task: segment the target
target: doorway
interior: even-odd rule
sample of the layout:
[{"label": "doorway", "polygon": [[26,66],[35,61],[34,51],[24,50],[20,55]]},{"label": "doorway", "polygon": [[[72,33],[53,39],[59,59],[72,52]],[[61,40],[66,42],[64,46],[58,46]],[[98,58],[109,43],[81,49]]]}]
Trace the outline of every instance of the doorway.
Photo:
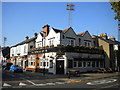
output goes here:
[{"label": "doorway", "polygon": [[64,74],[64,60],[59,60],[61,61],[56,61],[56,74]]}]

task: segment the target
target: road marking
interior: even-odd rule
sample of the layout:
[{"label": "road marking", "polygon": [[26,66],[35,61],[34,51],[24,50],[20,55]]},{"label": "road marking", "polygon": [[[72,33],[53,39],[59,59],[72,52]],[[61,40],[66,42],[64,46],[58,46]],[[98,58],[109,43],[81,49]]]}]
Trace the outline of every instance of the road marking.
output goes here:
[{"label": "road marking", "polygon": [[117,79],[110,79],[106,80],[103,80],[93,81],[86,83],[89,85],[96,85],[100,84],[111,83],[117,81]]},{"label": "road marking", "polygon": [[29,80],[25,80],[34,85],[37,85],[35,83]]},{"label": "road marking", "polygon": [[21,82],[20,81],[19,86],[26,86],[26,84]]},{"label": "road marking", "polygon": [[10,87],[12,85],[5,83],[2,85],[5,87]]},{"label": "road marking", "polygon": [[46,86],[46,84],[35,84],[35,86]]},{"label": "road marking", "polygon": [[66,84],[63,82],[56,82],[56,84]]},{"label": "road marking", "polygon": [[55,83],[45,83],[48,85],[55,85]]}]

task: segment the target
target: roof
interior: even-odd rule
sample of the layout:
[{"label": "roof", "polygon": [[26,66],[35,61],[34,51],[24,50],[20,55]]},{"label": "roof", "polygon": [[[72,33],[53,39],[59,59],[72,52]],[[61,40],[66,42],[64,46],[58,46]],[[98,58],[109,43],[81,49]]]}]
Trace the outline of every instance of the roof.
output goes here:
[{"label": "roof", "polygon": [[120,46],[120,42],[118,41],[113,41],[109,39],[104,39],[101,37],[98,38],[102,40],[103,40],[108,43],[111,44],[115,44],[113,45],[119,44]]},{"label": "roof", "polygon": [[37,37],[33,37],[27,40],[25,40],[11,47],[14,47],[20,45],[27,43],[28,43],[35,40],[36,38]]},{"label": "roof", "polygon": [[68,27],[70,28],[67,28],[61,31],[65,33],[67,31],[72,27]]},{"label": "roof", "polygon": [[83,36],[86,32],[89,32],[87,31],[84,32],[76,34],[77,35]]},{"label": "roof", "polygon": [[63,31],[58,29],[52,28],[52,29],[57,33],[61,32]]}]

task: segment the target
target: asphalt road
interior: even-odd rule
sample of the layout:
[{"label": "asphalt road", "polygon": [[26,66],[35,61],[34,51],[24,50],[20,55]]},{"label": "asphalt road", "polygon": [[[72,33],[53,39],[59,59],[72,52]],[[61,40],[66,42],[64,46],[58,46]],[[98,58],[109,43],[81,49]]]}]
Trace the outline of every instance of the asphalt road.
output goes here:
[{"label": "asphalt road", "polygon": [[61,78],[65,78],[68,76],[62,75],[57,76],[53,75],[49,75],[43,76],[43,74],[39,73],[28,72],[20,73],[14,73],[6,71],[3,71],[2,74],[2,87],[5,88],[81,88],[82,90],[87,88],[91,90],[102,90],[108,88],[112,88],[110,89],[116,88],[113,90],[120,90],[120,76],[117,76],[109,78],[102,79],[96,80],[77,82],[70,82],[57,79],[59,78],[57,77]]}]

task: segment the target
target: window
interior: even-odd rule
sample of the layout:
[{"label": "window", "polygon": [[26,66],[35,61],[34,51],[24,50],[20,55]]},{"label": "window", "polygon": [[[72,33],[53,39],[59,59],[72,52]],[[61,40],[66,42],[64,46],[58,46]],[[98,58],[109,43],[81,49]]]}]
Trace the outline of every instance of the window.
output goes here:
[{"label": "window", "polygon": [[87,62],[87,66],[90,67],[91,66],[91,62]]},{"label": "window", "polygon": [[83,62],[83,67],[86,67],[86,62]]},{"label": "window", "polygon": [[92,62],[92,67],[95,67],[95,61]]},{"label": "window", "polygon": [[43,62],[43,66],[45,67],[46,66],[46,62]]},{"label": "window", "polygon": [[88,43],[88,46],[90,46],[90,43]]},{"label": "window", "polygon": [[99,61],[96,62],[96,67],[99,67]]},{"label": "window", "polygon": [[48,68],[48,64],[49,64],[47,61],[47,66]]},{"label": "window", "polygon": [[81,39],[79,37],[79,46],[81,43]]},{"label": "window", "polygon": [[30,66],[34,66],[34,61],[33,57],[30,57]]},{"label": "window", "polygon": [[77,67],[77,63],[78,62],[74,61],[74,67]]},{"label": "window", "polygon": [[27,51],[27,49],[25,45],[24,47],[24,53],[28,52]]},{"label": "window", "polygon": [[52,44],[51,43],[51,39],[49,42],[50,47]]},{"label": "window", "polygon": [[72,60],[68,60],[68,68],[73,68],[73,61]]},{"label": "window", "polygon": [[71,40],[71,45],[74,45],[74,40]]},{"label": "window", "polygon": [[65,38],[64,34],[62,38],[64,39]]},{"label": "window", "polygon": [[82,62],[80,60],[78,63],[78,67],[82,67]]},{"label": "window", "polygon": [[104,67],[104,62],[102,61],[100,61],[100,67]]},{"label": "window", "polygon": [[21,61],[18,57],[17,62],[17,63],[20,67],[21,65]]},{"label": "window", "polygon": [[34,47],[31,45],[30,48],[31,49]]},{"label": "window", "polygon": [[41,61],[40,66],[43,66],[43,63]]},{"label": "window", "polygon": [[53,60],[50,60],[50,68],[53,68]]}]

